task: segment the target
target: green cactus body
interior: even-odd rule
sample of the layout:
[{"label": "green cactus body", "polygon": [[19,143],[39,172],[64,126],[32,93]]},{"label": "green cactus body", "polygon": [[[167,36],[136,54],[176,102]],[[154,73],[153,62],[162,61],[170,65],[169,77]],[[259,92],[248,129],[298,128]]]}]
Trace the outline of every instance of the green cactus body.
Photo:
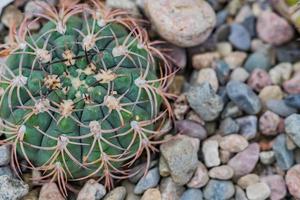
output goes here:
[{"label": "green cactus body", "polygon": [[[24,28],[23,40],[14,35],[16,39],[1,76],[1,90],[0,115],[3,127],[1,131],[7,138],[3,141],[13,143],[13,162],[18,170],[17,155],[26,160],[30,166],[42,171],[46,171],[45,179],[51,177],[62,184],[68,180],[78,180],[97,177],[104,178],[107,185],[111,184],[112,179],[129,176],[124,168],[131,166],[142,153],[154,150],[154,137],[161,132],[159,127],[170,112],[159,113],[161,105],[167,103],[164,94],[168,70],[166,63],[161,62],[162,55],[155,49],[151,47],[148,40],[143,40],[144,31],[137,26],[129,17],[123,16],[121,10],[112,16],[99,11],[101,4],[95,4],[97,8],[91,8],[84,5],[70,7],[65,10],[64,18],[53,19],[53,15],[41,16],[52,20],[44,24],[38,33],[31,33],[28,29]],[[46,5],[40,4],[48,9],[54,9]]]}]

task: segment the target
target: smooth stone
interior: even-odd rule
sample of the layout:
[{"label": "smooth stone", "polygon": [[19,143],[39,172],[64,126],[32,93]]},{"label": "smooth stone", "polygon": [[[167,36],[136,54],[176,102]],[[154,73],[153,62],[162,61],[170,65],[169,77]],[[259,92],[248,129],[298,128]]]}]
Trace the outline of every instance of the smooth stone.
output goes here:
[{"label": "smooth stone", "polygon": [[297,109],[287,106],[284,100],[270,100],[266,102],[266,105],[269,110],[283,117],[287,117],[295,113],[297,113]]},{"label": "smooth stone", "polygon": [[276,162],[277,166],[281,168],[282,170],[286,170],[290,168],[294,163],[294,156],[293,151],[287,149],[286,140],[286,139],[285,135],[281,134],[277,136],[272,146],[273,150],[275,154]]},{"label": "smooth stone", "polygon": [[272,135],[277,135],[277,129],[281,121],[280,117],[276,114],[270,111],[266,111],[259,119],[259,129],[261,134],[269,136]]},{"label": "smooth stone", "polygon": [[203,163],[199,161],[198,164],[197,168],[193,176],[189,182],[188,182],[187,186],[190,188],[201,188],[206,185],[209,180],[208,172],[206,167]]},{"label": "smooth stone", "polygon": [[239,67],[243,67],[242,66],[247,57],[247,54],[245,52],[235,51],[233,52],[232,52],[224,58],[224,61],[228,64],[230,69],[234,69]]},{"label": "smooth stone", "polygon": [[118,9],[125,10],[131,14],[137,16],[139,16],[140,15],[139,10],[135,2],[131,0],[121,0],[123,1],[115,0],[106,0],[105,4],[107,8],[112,9]]},{"label": "smooth stone", "polygon": [[238,106],[233,103],[235,102],[229,101],[231,102],[227,103],[223,111],[222,110],[221,118],[224,119],[228,117],[229,117],[233,118],[242,116],[243,112],[241,110]]},{"label": "smooth stone", "polygon": [[285,81],[289,80],[292,74],[293,68],[292,70],[292,65],[291,63],[283,62],[285,63],[280,63],[271,69],[270,68],[269,74],[271,79],[274,84],[280,85]]},{"label": "smooth stone", "polygon": [[300,109],[300,94],[296,94],[292,95],[288,95],[284,100],[287,105],[294,108],[299,109]]},{"label": "smooth stone", "polygon": [[[12,200],[19,199],[26,195],[29,191],[29,186],[22,181],[11,177],[6,175],[2,175],[4,176],[0,176],[0,199],[7,200]],[[55,199],[58,200],[60,199]]]},{"label": "smooth stone", "polygon": [[294,30],[292,27],[286,20],[275,13],[270,11],[264,11],[258,17],[256,29],[259,37],[264,41],[270,44],[275,45],[281,45],[291,40],[294,36]]},{"label": "smooth stone", "polygon": [[0,166],[8,165],[10,163],[11,155],[11,146],[9,145],[4,145],[0,146]]},{"label": "smooth stone", "polygon": [[226,23],[224,24],[223,24],[219,27],[218,27],[213,36],[214,38],[214,40],[215,38],[217,42],[223,42],[228,41],[228,38],[230,34],[230,26]]},{"label": "smooth stone", "polygon": [[261,40],[257,38],[254,38],[251,43],[251,50],[252,52],[256,52],[262,49],[266,49],[270,46],[269,45],[265,43]]},{"label": "smooth stone", "polygon": [[212,86],[215,91],[218,91],[219,85],[219,84],[215,70],[211,68],[203,68],[205,69],[201,69],[198,73],[198,75],[196,81],[197,84],[202,84],[206,82],[207,82]]},{"label": "smooth stone", "polygon": [[191,120],[182,120],[178,121],[175,121],[175,126],[180,134],[186,135],[192,137],[197,138],[201,140],[204,140],[207,136],[207,132],[205,128],[202,125]]},{"label": "smooth stone", "polygon": [[247,18],[254,15],[253,14],[253,13],[250,6],[246,4],[247,5],[243,5],[235,17],[234,21],[237,23],[241,23]]},{"label": "smooth stone", "polygon": [[286,198],[287,190],[284,178],[282,176],[278,175],[270,175],[268,176],[261,177],[261,181],[266,183],[269,187],[271,191],[270,199],[273,200],[278,200]]},{"label": "smooth stone", "polygon": [[218,132],[219,133],[222,135],[227,135],[237,133],[239,132],[239,125],[236,121],[231,118],[228,117],[221,121],[221,123],[219,127]]},{"label": "smooth stone", "polygon": [[228,55],[232,52],[232,45],[228,42],[221,42],[217,43],[217,50],[221,56],[222,57],[224,57]]},{"label": "smooth stone", "polygon": [[236,121],[239,125],[240,126],[240,130],[239,133],[249,140],[255,138],[255,137],[257,133],[257,128],[258,120],[256,116],[252,115],[248,116],[242,117],[236,119]]},{"label": "smooth stone", "polygon": [[177,199],[179,199],[185,190],[185,188],[184,187],[177,184],[173,181],[171,177],[167,177],[169,178],[163,178],[160,184],[160,188],[162,200]]},{"label": "smooth stone", "polygon": [[228,80],[229,80],[230,74],[231,73],[230,70],[229,65],[225,62],[221,60],[221,61],[216,62],[215,66],[215,70],[216,72],[217,78],[221,85],[225,85]]},{"label": "smooth stone", "polygon": [[295,165],[287,171],[285,178],[285,181],[289,192],[294,198],[299,199],[300,199],[300,164],[296,164],[298,165]]},{"label": "smooth stone", "polygon": [[[99,200],[103,198],[101,197],[104,197],[106,193],[106,190],[104,186],[96,181],[96,180],[91,179],[89,180],[88,180],[80,191],[78,195],[77,200]],[[55,186],[54,185],[50,185],[49,187],[53,187],[54,190],[55,188]],[[46,187],[45,189],[45,193],[47,191]]]},{"label": "smooth stone", "polygon": [[183,194],[180,199],[181,200],[203,200],[203,195],[201,190],[199,189],[187,189]]},{"label": "smooth stone", "polygon": [[235,173],[234,172],[235,177],[239,177],[247,174],[253,171],[258,161],[260,152],[259,145],[256,143],[251,143],[244,151],[237,153],[234,157],[229,160],[228,165],[232,167],[233,168]]},{"label": "smooth stone", "polygon": [[268,55],[268,53],[264,51],[258,51],[253,53],[247,58],[247,59],[244,65],[244,67],[247,71],[251,73],[253,70],[258,68],[263,70],[268,71],[271,66],[271,62],[270,55]]},{"label": "smooth stone", "polygon": [[187,183],[193,175],[197,167],[198,159],[197,153],[199,148],[199,140],[197,139],[182,135],[179,136],[165,143],[160,146],[160,150],[162,155],[165,159],[167,163],[170,170],[171,176],[175,183],[178,183],[179,185],[183,185]]},{"label": "smooth stone", "polygon": [[222,164],[227,164],[231,157],[232,157],[232,153],[228,151],[220,149],[219,153],[220,155],[220,159]]},{"label": "smooth stone", "polygon": [[187,93],[187,98],[190,105],[193,110],[195,110],[204,121],[212,121],[216,119],[219,115],[223,108],[223,102],[221,98],[217,95],[212,87],[209,83],[206,82],[202,84],[190,87],[189,91]]},{"label": "smooth stone", "polygon": [[220,148],[227,151],[234,153],[236,153],[240,152],[244,150],[248,147],[249,144],[246,138],[240,135],[236,134],[232,134],[227,136],[222,137],[221,141],[220,142]]},{"label": "smooth stone", "polygon": [[195,46],[202,43],[208,38],[216,24],[216,15],[214,11],[208,3],[204,1],[198,0],[188,0],[184,1],[178,0],[159,0],[155,1],[147,0],[145,2],[145,11],[159,34],[168,41],[178,46],[185,47]]},{"label": "smooth stone", "polygon": [[229,36],[229,40],[234,47],[239,50],[246,51],[250,49],[251,43],[251,37],[248,31],[242,25],[238,24],[232,24],[231,27],[231,31]]},{"label": "smooth stone", "polygon": [[245,69],[241,67],[238,67],[234,69],[231,74],[230,79],[230,80],[241,81],[239,82],[244,82],[249,78],[249,74]]},{"label": "smooth stone", "polygon": [[261,110],[262,106],[259,98],[258,97],[252,90],[249,86],[241,82],[232,80],[228,83],[226,87],[226,90],[229,97],[238,107],[246,112],[246,113],[251,114],[256,114]]},{"label": "smooth stone", "polygon": [[226,165],[222,165],[222,166],[215,167],[211,169],[210,169],[208,173],[211,178],[222,180],[228,180],[232,178],[234,174],[234,172],[232,168],[230,166]]},{"label": "smooth stone", "polygon": [[235,189],[235,200],[248,200],[248,197],[247,199],[246,194],[243,189],[242,189],[238,186],[236,184]]},{"label": "smooth stone", "polygon": [[230,181],[215,180],[211,179],[206,186],[203,191],[204,197],[205,199],[214,200],[226,200],[231,198],[234,194],[235,189],[233,183]]},{"label": "smooth stone", "polygon": [[194,69],[200,69],[212,67],[212,66],[214,62],[219,60],[220,59],[220,55],[219,52],[208,52],[206,53],[202,53],[193,55],[192,60],[192,65]]},{"label": "smooth stone", "polygon": [[170,170],[166,161],[164,157],[162,156],[160,156],[159,161],[159,172],[162,177],[166,177],[170,176]]},{"label": "smooth stone", "polygon": [[258,183],[251,185],[246,188],[246,194],[249,199],[250,200],[264,200],[268,198],[271,194],[271,191],[269,187],[266,183]]},{"label": "smooth stone", "polygon": [[260,156],[260,162],[265,165],[269,165],[273,163],[274,163],[275,159],[275,155],[274,151],[262,151],[264,152],[260,152],[259,158]]},{"label": "smooth stone", "polygon": [[121,185],[125,187],[127,195],[126,196],[125,200],[140,200],[140,196],[135,194],[134,193],[134,189],[135,185],[128,180],[124,180]]},{"label": "smooth stone", "polygon": [[159,182],[160,178],[159,169],[156,167],[148,171],[148,173],[139,180],[134,189],[134,193],[137,194],[141,194],[148,189],[156,186]]},{"label": "smooth stone", "polygon": [[295,74],[291,79],[284,82],[283,85],[284,91],[285,91],[289,94],[299,94],[300,92],[300,72],[299,72]]},{"label": "smooth stone", "polygon": [[280,87],[281,86],[273,85],[269,85],[271,86],[267,86],[260,91],[259,96],[259,97],[264,104],[268,101],[271,100],[280,100],[282,99],[284,95]]},{"label": "smooth stone", "polygon": [[259,92],[264,88],[267,86],[272,84],[272,81],[269,75],[265,70],[261,69],[256,69],[254,70],[253,70],[249,77],[249,80],[248,78],[247,83],[254,91]]},{"label": "smooth stone", "polygon": [[300,147],[300,115],[298,114],[292,114],[292,115],[286,118],[284,123],[285,125],[285,131],[296,145],[299,147]]},{"label": "smooth stone", "polygon": [[148,169],[150,169],[156,166],[158,161],[154,160],[149,163],[149,167],[148,165],[147,167],[148,163],[146,162],[142,163],[136,166],[131,169],[130,170],[130,174],[135,174],[130,177],[127,179],[133,183],[137,183],[145,174],[145,170]]},{"label": "smooth stone", "polygon": [[300,44],[297,42],[292,42],[288,44],[287,45],[281,46],[276,49],[276,55],[277,59],[279,62],[283,62],[294,63],[300,61]]},{"label": "smooth stone", "polygon": [[216,17],[216,27],[218,27],[226,23],[226,20],[229,14],[227,10],[223,9],[225,10],[219,10],[221,11],[217,12]]},{"label": "smooth stone", "polygon": [[14,5],[10,5],[5,8],[4,7],[3,13],[1,19],[2,25],[3,23],[6,27],[10,27],[13,24],[17,27],[21,24],[24,18],[24,14],[16,7]]},{"label": "smooth stone", "polygon": [[160,189],[152,188],[147,190],[146,190],[141,199],[142,200],[162,200],[160,191],[158,190]]},{"label": "smooth stone", "polygon": [[120,187],[117,187],[112,190],[105,196],[103,200],[124,200],[126,196],[126,188],[122,186],[118,186]]},{"label": "smooth stone", "polygon": [[219,146],[218,141],[212,140],[205,140],[202,145],[202,152],[204,157],[205,165],[208,167],[212,167],[220,165],[221,162],[219,156],[219,152],[218,150]]},{"label": "smooth stone", "polygon": [[[53,183],[47,183],[42,186],[39,196],[39,200],[65,200],[65,199],[60,192],[60,191],[56,183],[52,182]],[[77,199],[78,200],[87,200],[88,198],[78,196]],[[94,197],[90,199],[93,200],[94,198]],[[87,193],[86,195],[88,195]]]},{"label": "smooth stone", "polygon": [[260,182],[260,177],[256,174],[247,174],[247,175],[240,177],[237,181],[238,187],[239,185],[242,189],[246,189],[249,186]]},{"label": "smooth stone", "polygon": [[257,33],[256,28],[256,23],[257,21],[255,16],[251,15],[252,16],[249,16],[243,20],[245,21],[242,22],[242,24],[250,35],[251,39],[252,38],[256,37]]}]

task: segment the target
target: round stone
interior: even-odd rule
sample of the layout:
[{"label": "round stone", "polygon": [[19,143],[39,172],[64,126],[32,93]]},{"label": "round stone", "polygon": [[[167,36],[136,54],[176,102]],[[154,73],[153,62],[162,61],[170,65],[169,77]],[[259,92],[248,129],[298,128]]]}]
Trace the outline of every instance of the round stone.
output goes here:
[{"label": "round stone", "polygon": [[247,148],[248,144],[248,142],[245,137],[242,136],[237,134],[233,134],[223,137],[222,138],[220,142],[220,147],[224,150],[226,150],[230,152],[235,153],[240,152]]},{"label": "round stone", "polygon": [[212,179],[213,178],[221,180],[228,180],[232,178],[234,174],[234,172],[232,168],[230,166],[226,165],[222,165],[222,166],[215,167],[211,169],[210,168],[209,175]]},{"label": "round stone", "polygon": [[204,189],[204,191],[203,189],[205,199],[214,200],[226,200],[231,198],[234,194],[235,189],[233,184],[231,181],[213,180],[214,179],[210,180]]},{"label": "round stone", "polygon": [[260,179],[258,175],[254,174],[248,174],[244,176],[243,176],[238,179],[237,183],[241,188],[245,189],[249,186],[257,183],[260,182]]},{"label": "round stone", "polygon": [[268,185],[267,184],[262,182],[263,183],[258,183],[251,185],[246,188],[246,193],[249,200],[264,200],[268,198],[270,196],[271,192],[271,191]]},{"label": "round stone", "polygon": [[289,169],[286,174],[285,179],[286,184],[288,188],[289,192],[294,198],[299,199],[300,199],[300,164],[298,164]]}]

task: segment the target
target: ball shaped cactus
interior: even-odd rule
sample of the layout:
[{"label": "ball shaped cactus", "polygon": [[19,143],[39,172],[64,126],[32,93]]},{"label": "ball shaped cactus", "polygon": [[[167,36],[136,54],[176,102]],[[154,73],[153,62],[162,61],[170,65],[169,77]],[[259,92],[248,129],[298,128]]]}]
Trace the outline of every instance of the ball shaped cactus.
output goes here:
[{"label": "ball shaped cactus", "polygon": [[0,132],[6,137],[1,141],[12,145],[12,159],[11,163],[15,170],[21,172],[19,159],[24,159],[29,167],[43,172],[41,179],[57,181],[61,190],[66,194],[66,182],[94,178],[103,179],[107,187],[111,187],[114,179],[120,179],[130,176],[129,169],[141,155],[146,155],[149,164],[151,152],[157,150],[155,145],[162,141],[157,140],[164,132],[163,126],[171,116],[171,108],[168,102],[166,90],[169,84],[169,79],[173,73],[162,51],[155,47],[158,43],[149,41],[146,31],[140,27],[138,21],[128,16],[126,12],[118,10],[108,10],[100,3],[93,1],[92,5],[78,4],[64,6],[59,10],[44,3],[38,3],[47,12],[43,13],[36,13],[38,20],[47,20],[39,31],[33,32],[28,28],[31,22],[25,20],[18,29],[11,28],[10,40],[6,46],[6,50],[9,54],[0,74],[0,107],[1,127]]}]

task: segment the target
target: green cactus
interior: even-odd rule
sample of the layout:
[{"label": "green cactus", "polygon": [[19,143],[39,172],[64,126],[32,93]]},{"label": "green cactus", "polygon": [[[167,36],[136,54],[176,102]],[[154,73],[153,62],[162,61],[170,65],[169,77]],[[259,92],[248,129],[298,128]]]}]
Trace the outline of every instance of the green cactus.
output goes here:
[{"label": "green cactus", "polygon": [[[161,142],[157,140],[164,132],[162,127],[171,116],[171,109],[167,99],[166,89],[169,83],[169,79],[172,75],[171,68],[162,52],[154,47],[158,42],[150,42],[146,32],[142,29],[137,21],[128,16],[126,12],[118,10],[106,10],[101,3],[93,1],[93,5],[75,4],[58,10],[46,4],[39,3],[47,12],[35,14],[47,21],[38,32],[32,33],[27,27],[32,23],[25,20],[18,30],[12,29],[10,42],[6,46],[9,55],[1,73],[0,86],[0,104],[1,132],[6,136],[1,142],[12,144],[12,165],[17,172],[21,172],[18,159],[26,159],[28,167],[42,171],[44,175],[42,179],[57,181],[61,190],[66,194],[66,183],[70,180],[76,181],[91,178],[103,179],[107,187],[112,187],[113,179],[120,179],[130,176],[130,168],[141,155],[145,154],[149,165],[151,152],[156,150],[155,145]],[[161,106],[164,110],[160,111]]]}]

